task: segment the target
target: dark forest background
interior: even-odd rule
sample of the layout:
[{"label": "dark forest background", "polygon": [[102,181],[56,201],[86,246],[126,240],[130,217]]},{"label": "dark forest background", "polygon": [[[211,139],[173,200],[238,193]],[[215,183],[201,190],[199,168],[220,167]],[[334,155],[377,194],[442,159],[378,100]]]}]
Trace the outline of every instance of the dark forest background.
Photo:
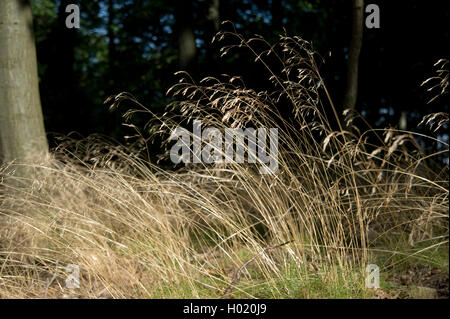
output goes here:
[{"label": "dark forest background", "polygon": [[[165,93],[177,80],[173,72],[186,68],[197,81],[206,76],[216,76],[223,73],[242,76],[248,87],[263,89],[267,86],[268,73],[254,62],[254,58],[244,51],[238,51],[219,59],[219,45],[210,43],[213,36],[221,27],[220,21],[231,20],[238,31],[248,36],[259,34],[274,43],[284,31],[290,36],[299,36],[313,43],[313,47],[326,61],[321,66],[321,72],[337,106],[341,103],[345,91],[348,50],[351,38],[352,9],[350,0],[312,0],[308,1],[276,0],[201,0],[193,1],[123,0],[72,1],[64,0],[33,0],[34,23],[39,71],[39,83],[46,130],[50,135],[50,144],[55,145],[51,133],[66,134],[76,131],[83,136],[99,132],[121,141],[130,129],[121,125],[122,115],[127,109],[126,105],[111,113],[103,102],[111,95],[125,91],[132,93],[142,104],[160,113],[171,99]],[[449,35],[448,31],[449,11],[445,1],[370,1],[378,5],[381,13],[381,29],[364,29],[363,42],[359,65],[359,90],[356,108],[373,127],[396,126],[403,111],[407,118],[407,128],[414,130],[424,115],[439,111],[448,112],[448,103],[443,97],[427,105],[432,95],[419,85],[426,79],[434,75],[433,63],[442,58],[448,58]],[[65,7],[71,3],[78,4],[81,12],[80,29],[65,28]],[[448,142],[448,136],[444,134],[440,137]]]}]

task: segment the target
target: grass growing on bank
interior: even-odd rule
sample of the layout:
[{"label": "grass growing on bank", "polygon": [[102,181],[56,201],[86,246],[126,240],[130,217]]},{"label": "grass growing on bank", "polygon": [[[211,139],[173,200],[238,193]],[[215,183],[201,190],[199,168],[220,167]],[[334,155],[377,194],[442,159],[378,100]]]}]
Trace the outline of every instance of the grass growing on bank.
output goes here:
[{"label": "grass growing on bank", "polygon": [[[395,291],[408,286],[399,276],[411,266],[422,263],[440,270],[448,282],[448,166],[438,167],[436,157],[448,152],[448,145],[439,140],[445,150],[438,154],[425,155],[419,146],[414,133],[392,129],[380,130],[355,128],[351,123],[356,114],[346,110],[343,122],[329,96],[308,43],[300,38],[282,37],[278,46],[273,47],[260,38],[248,40],[237,34],[224,32],[217,39],[234,38],[237,44],[223,47],[224,54],[236,47],[248,48],[268,71],[273,87],[273,92],[258,92],[247,88],[238,77],[220,79],[208,78],[197,84],[186,75],[171,91],[182,98],[170,106],[172,115],[161,118],[142,106],[140,110],[151,114],[153,120],[149,124],[151,136],[165,137],[179,122],[201,119],[205,126],[213,126],[222,130],[227,127],[279,128],[278,174],[260,175],[258,170],[261,164],[192,164],[169,170],[143,159],[148,150],[114,144],[98,136],[76,141],[66,140],[52,152],[51,157],[28,167],[32,173],[21,184],[13,171],[20,163],[4,165],[1,169],[2,180],[0,192],[0,298],[48,297],[133,298],[352,298],[396,297]],[[371,263],[379,264],[382,283],[381,292],[365,288],[366,266]],[[70,264],[78,265],[80,270],[80,288],[67,289],[65,267]],[[112,101],[115,107],[125,98],[134,99],[129,94],[120,94]],[[336,119],[328,119],[324,109],[332,109]],[[291,113],[289,118],[279,112],[280,104]],[[332,122],[338,123],[339,130],[332,129]],[[434,138],[421,136],[424,140],[436,142]],[[272,71],[278,62],[279,74]]]}]

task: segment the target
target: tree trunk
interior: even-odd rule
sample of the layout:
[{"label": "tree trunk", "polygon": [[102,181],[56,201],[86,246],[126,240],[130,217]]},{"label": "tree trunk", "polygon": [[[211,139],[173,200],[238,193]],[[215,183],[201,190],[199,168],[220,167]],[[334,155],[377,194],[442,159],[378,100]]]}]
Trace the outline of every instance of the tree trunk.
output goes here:
[{"label": "tree trunk", "polygon": [[177,0],[175,10],[175,19],[177,27],[178,43],[178,53],[179,67],[183,70],[189,71],[193,72],[193,66],[196,55],[196,48],[195,37],[193,31],[193,14],[192,3],[189,1]]},{"label": "tree trunk", "polygon": [[218,32],[220,25],[220,1],[218,0],[210,0],[209,4],[208,13],[208,18],[207,16],[208,21],[212,24],[214,32]]},{"label": "tree trunk", "polygon": [[206,17],[207,22],[204,28],[205,36],[204,41],[205,39],[206,56],[205,54],[206,69],[208,73],[203,76],[214,75],[224,73],[220,71],[221,67],[219,59],[219,48],[217,40],[212,44],[212,40],[219,30],[220,26],[220,0],[210,0],[206,3],[207,5],[207,10]]},{"label": "tree trunk", "polygon": [[353,4],[352,25],[352,36],[350,45],[349,50],[349,57],[347,67],[347,86],[345,94],[344,99],[343,105],[345,109],[349,108],[354,109],[356,103],[358,91],[358,70],[359,58],[362,44],[363,30],[363,14],[364,0],[353,0]]},{"label": "tree trunk", "polygon": [[0,162],[6,162],[14,160],[25,163],[33,162],[37,158],[42,158],[48,151],[48,146],[44,128],[38,83],[36,52],[34,41],[31,6],[28,1],[8,0],[0,0],[0,7]]}]

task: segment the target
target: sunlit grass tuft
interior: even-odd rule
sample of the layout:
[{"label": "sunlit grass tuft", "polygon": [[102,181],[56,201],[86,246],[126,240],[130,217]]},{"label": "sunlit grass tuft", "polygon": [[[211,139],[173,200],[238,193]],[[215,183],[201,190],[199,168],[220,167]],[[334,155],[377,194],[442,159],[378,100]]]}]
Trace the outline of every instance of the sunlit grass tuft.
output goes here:
[{"label": "sunlit grass tuft", "polygon": [[[278,46],[273,46],[258,38],[248,40],[237,34],[224,32],[216,38],[237,38],[237,46],[249,49],[268,71],[273,87],[273,92],[260,92],[247,88],[239,78],[207,79],[197,83],[187,75],[170,91],[181,98],[169,106],[171,112],[161,117],[142,106],[125,114],[130,118],[141,110],[152,116],[146,130],[136,128],[140,138],[131,146],[120,146],[95,135],[83,140],[65,139],[53,152],[51,158],[39,165],[30,166],[29,183],[14,184],[14,164],[4,165],[0,171],[3,177],[0,192],[0,298],[222,298],[365,298],[376,297],[373,291],[365,287],[365,267],[370,263],[378,263],[383,277],[398,265],[418,258],[435,264],[448,274],[448,264],[442,264],[446,256],[441,247],[448,247],[448,165],[439,164],[439,156],[448,155],[448,145],[429,136],[422,139],[441,143],[446,150],[436,154],[424,154],[417,142],[418,134],[393,129],[379,130],[351,126],[356,113],[348,110],[342,123],[318,70],[314,53],[307,42],[299,38],[282,37]],[[258,174],[258,164],[199,164],[167,169],[148,160],[153,151],[144,132],[150,127],[150,138],[165,138],[177,124],[190,125],[194,119],[201,119],[205,125],[223,129],[227,127],[276,127],[279,131],[279,165],[277,175]],[[80,267],[80,288],[66,288],[66,267],[69,263]],[[125,98],[135,100],[128,94],[120,94],[113,99],[114,108]],[[292,113],[289,118],[279,112],[280,103]],[[236,46],[224,46],[224,54]],[[271,70],[278,62],[279,74]],[[429,254],[437,249],[441,257]]]}]

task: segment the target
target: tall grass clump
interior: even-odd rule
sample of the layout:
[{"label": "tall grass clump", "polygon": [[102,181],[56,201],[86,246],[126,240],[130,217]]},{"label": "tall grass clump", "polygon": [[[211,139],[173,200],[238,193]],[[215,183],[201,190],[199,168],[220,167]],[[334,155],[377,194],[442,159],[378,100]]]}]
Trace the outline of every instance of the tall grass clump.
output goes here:
[{"label": "tall grass clump", "polygon": [[[319,71],[318,58],[308,42],[298,37],[282,36],[275,46],[260,37],[247,39],[235,32],[220,32],[215,39],[228,41],[221,53],[244,49],[249,50],[268,72],[270,91],[248,89],[242,78],[234,76],[219,78],[207,77],[198,83],[186,73],[179,72],[180,81],[169,90],[176,97],[164,115],[155,114],[126,93],[112,97],[111,104],[114,109],[125,99],[134,101],[138,107],[125,113],[130,127],[135,114],[144,112],[151,119],[145,128],[136,128],[138,138],[131,145],[123,146],[96,135],[81,140],[63,139],[47,161],[31,167],[30,181],[25,188],[14,186],[14,163],[2,166],[0,172],[3,177],[0,192],[0,297],[170,298],[360,298],[373,296],[372,291],[365,288],[365,267],[382,256],[381,273],[413,256],[425,260],[429,259],[429,252],[448,245],[448,167],[435,159],[448,153],[448,145],[431,136],[420,136],[420,140],[441,144],[445,148],[437,154],[425,154],[417,140],[418,134],[389,128],[384,130],[356,127],[352,122],[358,115],[352,110],[341,112],[335,107]],[[218,129],[254,127],[278,128],[279,148],[277,173],[263,175],[258,172],[261,163],[187,164],[169,168],[164,163],[165,156],[159,164],[150,160],[150,155],[171,147],[169,136],[173,128],[180,125],[188,128],[196,118]],[[66,289],[66,267],[70,263],[80,268],[80,288]],[[152,138],[162,141],[162,148],[152,149]]]}]

